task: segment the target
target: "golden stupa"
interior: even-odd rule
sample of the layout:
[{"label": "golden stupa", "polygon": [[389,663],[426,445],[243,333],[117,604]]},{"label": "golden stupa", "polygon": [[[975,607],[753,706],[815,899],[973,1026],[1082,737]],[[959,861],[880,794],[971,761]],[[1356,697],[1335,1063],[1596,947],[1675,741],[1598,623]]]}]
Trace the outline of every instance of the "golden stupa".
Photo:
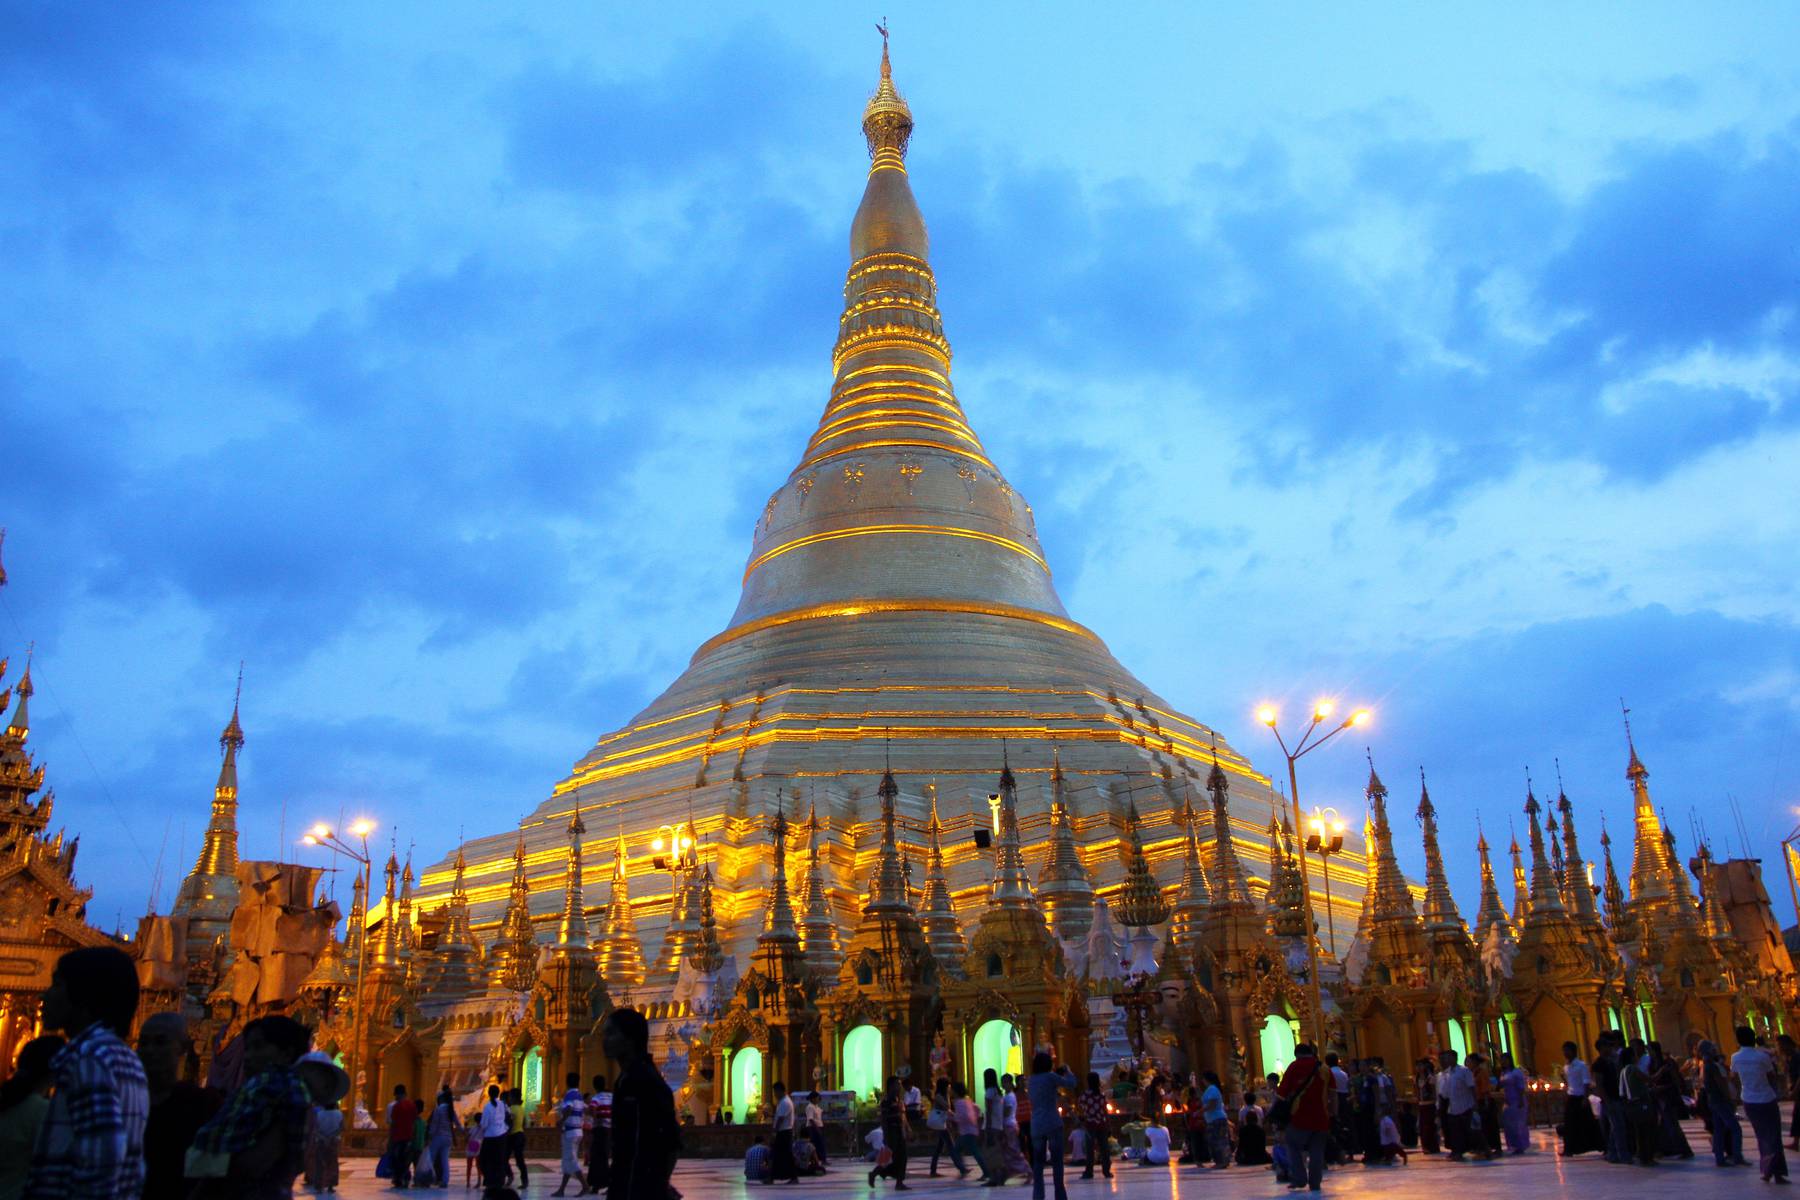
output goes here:
[{"label": "golden stupa", "polygon": [[[924,223],[905,169],[913,115],[894,85],[885,47],[879,84],[862,117],[872,165],[852,226],[844,308],[832,357],[834,379],[817,428],[792,471],[759,511],[736,612],[664,693],[622,728],[604,735],[518,830],[501,830],[466,845],[470,914],[478,932],[496,929],[507,903],[516,837],[524,835],[533,915],[541,940],[553,937],[563,904],[568,822],[579,804],[589,832],[590,912],[605,912],[615,844],[622,835],[631,909],[650,964],[646,987],[671,984],[699,934],[700,874],[709,872],[712,915],[725,954],[746,963],[762,924],[773,864],[769,830],[779,791],[815,809],[823,892],[842,932],[853,929],[880,834],[876,788],[889,762],[899,786],[900,841],[914,887],[924,886],[928,786],[935,783],[947,875],[958,906],[985,896],[993,864],[970,834],[995,822],[988,800],[1006,760],[1018,780],[1018,821],[1033,880],[1050,857],[1053,751],[1060,760],[1068,819],[1079,854],[1103,895],[1124,883],[1127,806],[1136,804],[1152,871],[1165,886],[1181,878],[1185,845],[1181,817],[1189,795],[1200,795],[1214,756],[1231,778],[1233,839],[1259,890],[1268,876],[1267,830],[1277,801],[1267,781],[1207,726],[1179,712],[1118,662],[1097,635],[1070,617],[1059,599],[1029,504],[986,453],[955,392]],[[1347,929],[1361,905],[1360,853],[1334,863],[1333,897]],[[422,912],[448,901],[455,873],[449,858],[423,873],[418,903]],[[679,840],[691,833],[698,845],[684,857]]]}]

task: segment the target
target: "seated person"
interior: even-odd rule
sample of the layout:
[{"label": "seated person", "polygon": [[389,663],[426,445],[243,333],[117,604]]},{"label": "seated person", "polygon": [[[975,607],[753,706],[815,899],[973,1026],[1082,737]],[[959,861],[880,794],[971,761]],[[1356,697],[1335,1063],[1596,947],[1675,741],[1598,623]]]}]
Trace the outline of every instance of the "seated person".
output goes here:
[{"label": "seated person", "polygon": [[1235,1161],[1240,1166],[1266,1165],[1270,1160],[1267,1150],[1265,1131],[1262,1124],[1260,1110],[1254,1106],[1246,1106],[1240,1113]]},{"label": "seated person", "polygon": [[1286,1126],[1277,1122],[1271,1122],[1267,1127],[1267,1147],[1277,1182],[1292,1183],[1291,1169],[1291,1156],[1286,1140]]},{"label": "seated person", "polygon": [[1384,1113],[1379,1123],[1379,1151],[1384,1161],[1391,1163],[1396,1157],[1405,1165],[1408,1161],[1408,1153],[1403,1144],[1398,1127],[1391,1113]]},{"label": "seated person", "polygon": [[826,1173],[824,1165],[820,1162],[817,1150],[809,1138],[795,1139],[794,1152],[798,1173],[802,1175],[818,1175]]},{"label": "seated person", "polygon": [[1150,1166],[1164,1166],[1170,1164],[1170,1140],[1168,1130],[1160,1124],[1160,1118],[1153,1114],[1143,1132],[1145,1144],[1141,1165]]},{"label": "seated person", "polygon": [[879,1124],[864,1135],[864,1141],[868,1147],[868,1151],[865,1157],[866,1161],[875,1162],[879,1160],[881,1151],[885,1144],[883,1132]]},{"label": "seated person", "polygon": [[1070,1130],[1066,1158],[1067,1163],[1072,1166],[1086,1166],[1090,1160],[1091,1156],[1088,1131],[1084,1126],[1077,1124]]},{"label": "seated person", "polygon": [[763,1135],[757,1133],[753,1143],[746,1152],[744,1163],[744,1177],[747,1182],[768,1183],[772,1177],[772,1155]]}]

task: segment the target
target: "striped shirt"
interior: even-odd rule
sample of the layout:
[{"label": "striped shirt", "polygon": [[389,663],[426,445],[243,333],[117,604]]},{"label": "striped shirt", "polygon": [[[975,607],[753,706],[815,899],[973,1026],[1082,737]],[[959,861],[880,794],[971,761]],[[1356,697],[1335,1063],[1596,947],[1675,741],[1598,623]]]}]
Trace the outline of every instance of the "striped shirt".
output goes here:
[{"label": "striped shirt", "polygon": [[104,1023],[95,1022],[64,1046],[50,1061],[55,1085],[49,1109],[38,1134],[24,1196],[33,1200],[138,1200],[144,1187],[143,1135],[149,1108],[147,1081],[140,1061],[129,1045]]}]

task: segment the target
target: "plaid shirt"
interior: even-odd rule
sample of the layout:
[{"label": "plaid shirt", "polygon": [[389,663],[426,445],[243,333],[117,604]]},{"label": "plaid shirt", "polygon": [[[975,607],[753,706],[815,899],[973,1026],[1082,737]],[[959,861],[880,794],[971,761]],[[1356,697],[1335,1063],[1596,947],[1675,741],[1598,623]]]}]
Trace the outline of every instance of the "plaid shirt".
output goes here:
[{"label": "plaid shirt", "polygon": [[272,1067],[251,1077],[229,1096],[218,1113],[196,1132],[193,1148],[216,1154],[234,1154],[250,1149],[277,1122],[283,1123],[288,1156],[298,1162],[303,1149],[311,1100],[300,1077],[289,1067]]},{"label": "plaid shirt", "polygon": [[24,1196],[49,1200],[137,1200],[144,1186],[143,1137],[149,1106],[146,1076],[135,1052],[111,1029],[98,1021],[76,1036],[51,1061],[55,1090],[36,1141]]}]

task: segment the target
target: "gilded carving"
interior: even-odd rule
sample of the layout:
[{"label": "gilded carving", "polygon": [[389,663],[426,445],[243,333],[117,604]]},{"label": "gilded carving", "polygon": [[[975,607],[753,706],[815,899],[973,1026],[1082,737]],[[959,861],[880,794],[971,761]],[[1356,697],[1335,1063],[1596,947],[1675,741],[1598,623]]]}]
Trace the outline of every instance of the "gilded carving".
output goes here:
[{"label": "gilded carving", "polygon": [[957,472],[964,484],[968,502],[972,505],[975,500],[975,481],[977,477],[975,470],[966,465],[958,465]]},{"label": "gilded carving", "polygon": [[917,479],[923,471],[922,465],[915,459],[909,457],[901,460],[898,469],[909,497],[914,496]]}]

